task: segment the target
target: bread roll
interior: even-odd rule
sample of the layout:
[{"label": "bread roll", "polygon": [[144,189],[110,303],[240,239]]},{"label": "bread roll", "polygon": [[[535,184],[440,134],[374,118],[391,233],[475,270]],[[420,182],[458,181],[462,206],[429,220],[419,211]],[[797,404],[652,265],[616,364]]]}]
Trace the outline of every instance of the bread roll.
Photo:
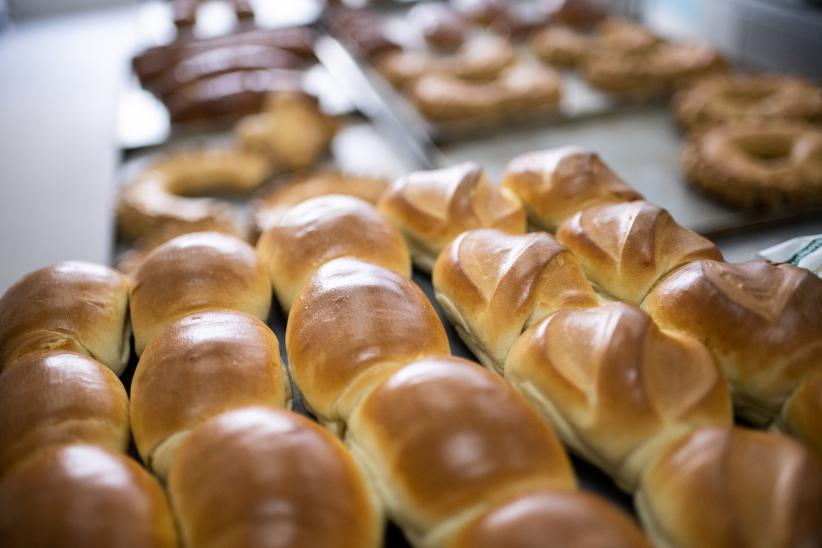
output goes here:
[{"label": "bread roll", "polygon": [[561,310],[530,329],[514,343],[505,365],[505,376],[528,397],[549,420],[565,443],[574,451],[607,472],[627,492],[633,491],[641,474],[661,448],[682,433],[701,425],[732,425],[732,407],[726,382],[706,348],[696,340],[678,334],[661,331],[641,309],[623,303],[611,302],[595,308]]},{"label": "bread roll", "polygon": [[667,276],[649,293],[642,305],[663,329],[677,330],[701,340],[713,354],[730,384],[737,412],[756,425],[766,425],[772,420],[804,376],[822,367],[822,280],[807,270],[785,264],[777,265],[759,260],[736,264],[713,261],[699,261],[688,265]]},{"label": "bread roll", "polygon": [[293,206],[308,199],[329,194],[340,194],[354,196],[375,205],[387,186],[385,179],[348,175],[333,171],[326,171],[303,176],[298,176],[278,185],[269,193],[252,203],[252,217],[255,230],[257,234],[276,224],[281,216],[287,212]]},{"label": "bread roll", "polygon": [[89,354],[120,375],[129,358],[128,301],[129,283],[126,277],[108,267],[81,262],[63,262],[30,273],[14,284],[0,299],[0,372],[10,362],[23,355],[48,350],[66,350]]},{"label": "bread roll", "polygon": [[512,234],[522,234],[525,230],[525,214],[517,198],[509,190],[497,188],[489,182],[481,168],[473,163],[467,162],[443,169],[414,172],[395,181],[379,201],[379,209],[406,237],[414,264],[430,273],[439,252],[462,232],[476,228],[496,228]]},{"label": "bread roll", "polygon": [[552,237],[544,233],[533,233],[522,235],[510,235],[494,229],[477,229],[462,234],[441,253],[434,267],[433,282],[437,299],[462,338],[484,365],[501,373],[505,359],[515,339],[528,327],[560,308],[596,306],[597,299],[576,258]]},{"label": "bread roll", "polygon": [[178,318],[201,310],[225,308],[246,312],[262,320],[267,318],[271,301],[271,287],[265,267],[258,258],[253,248],[243,241],[228,235],[212,232],[202,232],[184,235],[173,239],[158,247],[143,261],[134,276],[134,283],[130,293],[131,319],[134,331],[135,349],[139,356],[150,340],[167,325]]},{"label": "bread roll", "polygon": [[540,489],[511,497],[492,506],[475,518],[448,544],[448,548],[543,548],[551,546],[581,548],[650,548],[650,544],[635,523],[624,513],[602,499],[583,492],[559,490]]},{"label": "bread roll", "polygon": [[338,548],[367,548],[380,546],[383,526],[380,508],[367,488],[362,473],[341,443],[317,425],[298,415],[287,411],[256,407],[233,411],[214,417],[198,426],[181,447],[173,463],[169,491],[185,544],[189,546],[229,547]]},{"label": "bread roll", "polygon": [[503,177],[502,186],[514,192],[523,203],[531,225],[540,230],[554,231],[564,219],[588,207],[599,204],[623,202],[642,199],[641,195],[629,186],[606,165],[597,154],[575,146],[567,146],[524,154],[510,161]]},{"label": "bread roll", "polygon": [[579,260],[588,277],[602,291],[615,298],[638,305],[657,280],[678,266],[700,259],[711,259],[722,260],[721,252],[711,241],[676,223],[667,211],[644,201],[590,207],[564,221],[557,232],[557,239],[572,251]]},{"label": "bread roll", "polygon": [[373,206],[362,200],[351,196],[327,195],[306,200],[289,209],[276,224],[263,233],[257,243],[257,253],[267,267],[276,296],[284,310],[288,311],[297,292],[320,265],[332,259],[345,256],[356,257],[385,267],[406,277],[410,277],[411,267],[410,257],[403,237],[392,225],[385,220]]},{"label": "bread roll", "polygon": [[354,404],[374,385],[394,370],[418,358],[449,353],[449,344],[443,327],[433,308],[421,290],[412,282],[388,269],[352,258],[339,258],[324,264],[307,283],[294,301],[286,330],[286,343],[292,376],[308,407],[322,423],[338,431]]},{"label": "bread roll", "polygon": [[698,430],[669,447],[644,476],[635,500],[645,529],[655,546],[686,548],[721,548],[732,546],[740,548],[822,546],[822,522],[819,518],[822,507],[822,463],[797,443],[783,436],[740,428],[712,428]]},{"label": "bread roll", "polygon": [[447,356],[416,361],[395,372],[359,403],[349,419],[345,442],[365,465],[392,519],[401,526],[413,545],[439,545],[437,539],[447,537],[466,514],[524,489],[541,487],[571,489],[575,483],[569,459],[553,432],[517,392],[497,375],[464,360]]},{"label": "bread roll", "polygon": [[212,416],[227,410],[254,405],[287,406],[291,398],[289,380],[280,356],[278,339],[265,324],[248,314],[226,310],[210,310],[184,317],[170,324],[153,339],[140,358],[131,386],[131,422],[136,446],[143,461],[161,478],[166,478],[174,453],[195,425]]},{"label": "bread roll", "polygon": [[822,369],[809,374],[786,402],[776,422],[776,427],[783,432],[796,438],[802,442],[810,449],[815,452],[818,457],[822,458]]},{"label": "bread roll", "polygon": [[18,467],[0,483],[0,538],[5,548],[52,548],[58,546],[80,546],[87,548],[133,547],[138,548],[172,548],[177,546],[176,533],[165,495],[157,482],[135,462],[120,454],[90,445],[68,445],[48,451]]},{"label": "bread roll", "polygon": [[15,361],[0,377],[0,476],[24,459],[53,445],[72,443],[86,443],[101,446],[112,450],[126,452],[129,442],[128,396],[120,380],[106,367],[92,358],[73,352],[55,351],[29,355]]}]

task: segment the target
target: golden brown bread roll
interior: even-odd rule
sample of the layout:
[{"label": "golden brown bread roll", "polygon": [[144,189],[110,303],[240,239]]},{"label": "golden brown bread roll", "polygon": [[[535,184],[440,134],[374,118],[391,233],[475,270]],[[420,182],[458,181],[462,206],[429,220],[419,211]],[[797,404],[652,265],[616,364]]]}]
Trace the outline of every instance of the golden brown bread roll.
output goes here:
[{"label": "golden brown bread roll", "polygon": [[529,326],[544,318],[559,308],[596,306],[597,298],[575,257],[552,237],[544,233],[533,233],[522,235],[510,235],[494,229],[478,229],[463,233],[443,250],[434,266],[433,281],[436,298],[462,338],[484,365],[501,373],[505,359],[515,339]]},{"label": "golden brown bread roll", "polygon": [[822,522],[819,518],[822,507],[822,463],[799,444],[783,436],[736,427],[699,429],[672,445],[646,473],[636,497],[637,507],[645,529],[655,546],[686,548],[721,548],[732,546],[741,548],[772,547],[780,548],[822,545]]},{"label": "golden brown bread roll", "polygon": [[123,455],[90,445],[68,445],[48,451],[18,467],[0,483],[0,537],[5,548],[52,548],[58,546],[145,548],[172,548],[177,546],[176,533],[165,495],[156,480],[136,463]]},{"label": "golden brown bread roll", "polygon": [[160,229],[187,227],[191,229],[207,230],[212,228],[241,235],[244,231],[230,206],[216,199],[195,196],[217,191],[248,193],[262,184],[271,171],[271,167],[267,159],[259,155],[235,149],[197,149],[169,154],[124,186],[118,199],[117,212],[117,222],[120,233],[130,239],[140,238]]},{"label": "golden brown bread roll", "polygon": [[26,354],[49,350],[66,350],[89,354],[118,374],[124,369],[129,357],[129,327],[127,314],[129,285],[127,277],[107,267],[81,262],[63,262],[30,273],[14,284],[0,299],[0,372],[10,362]]},{"label": "golden brown bread roll", "polygon": [[252,153],[266,157],[279,169],[290,170],[310,167],[326,152],[335,132],[335,126],[332,120],[322,113],[316,98],[305,93],[293,92],[272,93],[267,100],[263,112],[244,117],[237,124],[235,130],[236,139],[242,148]]},{"label": "golden brown bread roll", "polygon": [[578,147],[567,146],[524,154],[510,161],[503,178],[502,186],[514,192],[522,202],[527,212],[529,223],[538,229],[553,232],[563,220],[588,207],[598,204],[624,202],[643,198],[620,178],[594,153]]},{"label": "golden brown bread roll", "polygon": [[798,439],[818,455],[822,459],[822,370],[818,370],[806,377],[784,405],[775,425],[779,430]]},{"label": "golden brown bread roll", "polygon": [[438,545],[437,539],[448,535],[467,513],[524,489],[540,487],[572,489],[575,483],[569,459],[553,432],[519,394],[497,375],[461,358],[438,357],[416,361],[396,371],[360,402],[350,417],[345,441],[365,466],[390,515],[414,545]]},{"label": "golden brown bread roll", "polygon": [[139,356],[152,337],[175,319],[201,310],[226,308],[246,312],[265,322],[271,303],[271,288],[266,269],[250,245],[234,237],[214,232],[200,232],[177,237],[156,248],[141,264],[134,276],[134,282],[130,292],[130,312],[134,335],[136,352]]},{"label": "golden brown bread roll", "polygon": [[611,302],[595,308],[561,310],[533,327],[515,342],[505,364],[505,377],[524,393],[549,420],[565,443],[577,453],[604,470],[626,491],[633,491],[642,472],[665,445],[684,432],[701,425],[732,425],[732,407],[726,382],[706,348],[696,340],[678,334],[661,331],[644,312],[630,304]]},{"label": "golden brown bread roll", "polygon": [[354,196],[375,205],[380,197],[387,187],[387,183],[384,179],[349,175],[333,171],[326,171],[303,176],[298,176],[278,185],[269,193],[255,201],[252,205],[252,215],[254,228],[257,234],[276,224],[280,217],[296,204],[311,198],[331,194],[340,194]]},{"label": "golden brown bread roll", "polygon": [[338,430],[353,406],[373,386],[396,369],[417,358],[450,353],[449,344],[443,327],[433,308],[419,287],[409,280],[383,267],[350,258],[339,258],[324,264],[305,285],[294,301],[287,326],[286,343],[291,374],[309,409],[328,427]]},{"label": "golden brown bread roll", "polygon": [[603,292],[615,298],[638,305],[656,282],[666,274],[682,264],[701,259],[711,259],[722,260],[722,255],[715,244],[696,233],[678,224],[667,211],[644,201],[590,207],[580,212],[563,222],[557,233],[557,239],[572,251],[579,260],[589,279]]},{"label": "golden brown bread roll", "polygon": [[86,443],[125,452],[129,443],[128,396],[120,380],[104,365],[84,355],[72,352],[54,351],[29,355],[17,360],[0,375],[0,476],[25,459],[51,446],[72,443]]},{"label": "golden brown bread roll", "polygon": [[649,294],[641,305],[663,329],[679,331],[701,340],[713,354],[730,383],[736,411],[754,424],[765,425],[771,421],[804,376],[822,367],[822,280],[807,270],[785,264],[775,265],[759,260],[736,264],[713,261],[699,261],[685,266],[667,276]]},{"label": "golden brown bread roll", "polygon": [[330,434],[307,419],[289,411],[254,407],[229,412],[213,417],[196,428],[180,449],[173,463],[170,479],[170,495],[180,526],[181,534],[186,545],[211,547],[366,548],[380,546],[383,526],[381,510],[367,487],[362,473],[342,444]]},{"label": "golden brown bread roll", "polygon": [[467,162],[443,169],[414,172],[395,181],[379,201],[379,209],[406,237],[414,264],[430,273],[439,252],[458,235],[467,230],[486,227],[499,229],[512,234],[522,234],[525,230],[525,215],[521,204],[509,190],[497,188],[489,182],[481,168],[473,163]]},{"label": "golden brown bread roll", "polygon": [[448,548],[542,548],[556,546],[579,548],[650,548],[650,544],[635,523],[620,510],[598,497],[576,491],[540,489],[511,497],[492,506],[470,521],[458,535],[448,544]]},{"label": "golden brown bread roll", "polygon": [[134,440],[142,460],[161,478],[166,478],[175,452],[196,425],[208,418],[227,410],[254,405],[268,405],[282,407],[290,404],[291,395],[288,377],[280,357],[278,339],[264,323],[245,313],[226,310],[209,310],[184,317],[170,324],[153,338],[141,356],[132,382],[130,410]]},{"label": "golden brown bread roll", "polygon": [[374,206],[353,196],[327,195],[305,200],[286,211],[276,224],[268,229],[261,235],[256,247],[258,255],[267,268],[277,299],[284,310],[288,311],[294,298],[299,290],[319,266],[332,259],[345,256],[352,256],[387,268],[409,278],[411,273],[411,263],[409,253],[402,235],[380,215]]}]

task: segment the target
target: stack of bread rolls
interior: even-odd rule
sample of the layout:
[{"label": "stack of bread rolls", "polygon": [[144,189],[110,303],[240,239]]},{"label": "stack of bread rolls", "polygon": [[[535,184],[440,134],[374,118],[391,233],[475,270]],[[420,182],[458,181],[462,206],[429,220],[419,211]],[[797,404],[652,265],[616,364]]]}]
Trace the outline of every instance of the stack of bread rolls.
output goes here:
[{"label": "stack of bread rolls", "polygon": [[[802,269],[759,261],[735,265],[724,263],[716,245],[676,223],[666,211],[644,201],[590,152],[571,147],[525,155],[512,161],[502,186],[517,193],[534,226],[552,227],[557,237],[544,233],[514,235],[491,229],[470,230],[456,237],[440,254],[432,271],[436,297],[458,332],[485,365],[503,375],[538,408],[570,449],[607,472],[621,487],[646,501],[642,518],[657,543],[667,546],[719,546],[724,536],[773,508],[772,496],[780,496],[780,523],[758,523],[760,534],[782,547],[809,539],[822,543],[822,527],[810,516],[822,493],[814,480],[798,488],[803,473],[815,478],[822,473],[822,465],[806,448],[776,434],[755,434],[733,425],[732,403],[741,419],[768,425],[783,408],[777,426],[813,444],[813,409],[821,409],[814,375],[822,369],[822,281]],[[705,465],[694,471],[693,483],[708,482],[717,493],[732,492],[746,498],[746,505],[727,499],[727,509],[699,512],[701,537],[680,525],[687,504],[658,493],[652,470],[685,464],[682,457],[672,457],[673,448],[707,432],[736,441],[739,453],[758,452],[757,435],[773,461],[754,482],[714,473],[728,455],[720,450],[705,456]],[[416,238],[416,247],[442,240],[420,238],[419,225],[405,219],[396,225]],[[436,186],[438,171],[407,175],[406,180],[428,180],[428,187]],[[780,466],[781,454],[793,454],[802,467]],[[740,514],[739,521],[723,522],[722,512]],[[447,177],[439,177],[442,196],[452,184]],[[445,208],[443,202],[428,201],[428,209]],[[781,486],[767,492],[762,487],[770,482]]]},{"label": "stack of bread rolls", "polygon": [[[257,253],[267,264],[271,280],[283,308],[289,311],[286,340],[291,375],[309,411],[340,437],[363,466],[370,484],[388,513],[415,546],[493,545],[508,528],[492,518],[493,514],[511,514],[529,528],[516,545],[529,546],[537,539],[556,538],[576,544],[587,540],[592,525],[622,545],[645,545],[642,534],[619,512],[597,498],[578,494],[568,457],[550,427],[516,390],[497,376],[466,360],[451,357],[444,327],[421,290],[409,278],[409,255],[400,233],[366,201],[346,195],[323,195],[286,208],[258,239]],[[423,208],[428,191],[441,196],[449,205],[429,215],[421,232],[435,235],[425,246],[433,256],[444,230],[459,233],[460,227],[448,227],[447,212],[477,212],[466,221],[476,227],[497,221],[500,204],[514,208],[520,233],[524,228],[524,213],[515,200],[490,186],[473,165],[448,173],[449,189],[442,193],[424,179],[402,182],[388,190],[380,201],[380,207],[395,206],[399,216],[412,210],[407,203]]]}]

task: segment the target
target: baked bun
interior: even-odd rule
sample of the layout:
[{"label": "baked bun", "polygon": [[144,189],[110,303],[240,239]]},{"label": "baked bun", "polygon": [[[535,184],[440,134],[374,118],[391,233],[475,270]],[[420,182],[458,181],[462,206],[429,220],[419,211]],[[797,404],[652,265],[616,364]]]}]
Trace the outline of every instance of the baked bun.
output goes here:
[{"label": "baked bun", "polygon": [[822,506],[822,463],[799,444],[783,436],[736,427],[700,429],[670,446],[644,476],[635,500],[645,529],[655,546],[691,548],[818,546],[822,544],[822,522],[819,518],[819,511]]},{"label": "baked bun", "polygon": [[257,243],[257,254],[267,267],[276,296],[283,309],[288,311],[297,292],[319,266],[332,259],[345,256],[350,256],[383,266],[409,278],[412,271],[410,257],[403,237],[392,225],[381,216],[374,206],[353,196],[327,195],[305,200],[286,211],[278,222],[263,233]]},{"label": "baked bun", "polygon": [[409,280],[383,267],[351,258],[339,258],[324,264],[306,284],[293,303],[286,331],[286,343],[292,377],[304,398],[306,405],[323,424],[335,429],[345,420],[354,404],[373,386],[397,368],[418,358],[450,353],[449,344],[443,327],[433,308],[419,287]]},{"label": "baked bun", "polygon": [[607,472],[628,493],[635,488],[641,474],[661,448],[684,432],[701,425],[732,425],[732,406],[725,380],[707,349],[695,339],[660,330],[646,313],[631,305],[611,301],[596,308],[562,310],[531,328],[514,343],[505,365],[505,377],[522,391],[549,420],[565,443],[575,452]]},{"label": "baked bun", "polygon": [[24,356],[17,360],[0,375],[0,476],[26,458],[51,446],[70,443],[86,443],[101,446],[112,450],[126,452],[129,442],[128,396],[120,380],[106,367],[92,358],[73,352],[55,351]]},{"label": "baked bun", "polygon": [[278,223],[279,218],[295,205],[310,198],[331,194],[340,194],[353,196],[375,205],[382,194],[388,186],[386,180],[378,178],[348,175],[332,171],[328,171],[293,178],[283,183],[278,184],[272,191],[252,203],[252,216],[254,228],[257,234]]},{"label": "baked bun", "polygon": [[527,211],[529,223],[540,230],[554,231],[562,221],[581,210],[594,205],[643,199],[641,195],[623,181],[594,153],[575,146],[568,146],[529,153],[515,158],[508,163],[501,186],[509,189],[518,196]]},{"label": "baked bun", "polygon": [[265,322],[271,303],[271,287],[265,267],[250,245],[234,237],[214,232],[200,232],[177,237],[156,248],[141,264],[134,276],[134,282],[130,294],[130,310],[135,342],[135,351],[139,356],[150,340],[167,325],[178,318],[201,310],[224,308],[246,312]]},{"label": "baked bun", "polygon": [[685,266],[666,277],[647,295],[642,306],[663,329],[676,330],[701,340],[712,353],[729,381],[737,412],[756,425],[769,424],[804,376],[822,368],[822,280],[807,270],[786,264],[774,265],[761,260],[735,264],[713,261],[699,261]]},{"label": "baked bun", "polygon": [[346,443],[365,465],[393,520],[400,525],[413,545],[440,545],[435,541],[457,527],[461,516],[523,489],[542,487],[572,489],[575,482],[569,459],[553,432],[520,395],[499,376],[461,358],[437,357],[414,362],[397,371],[383,382],[356,407],[349,420]]},{"label": "baked bun", "polygon": [[15,359],[27,354],[48,350],[65,350],[89,354],[120,375],[129,358],[128,302],[129,284],[125,276],[107,267],[81,262],[62,262],[28,274],[14,284],[0,299],[0,372]]},{"label": "baked bun", "polygon": [[175,527],[164,493],[157,481],[134,461],[120,454],[90,445],[69,445],[45,452],[18,467],[0,483],[0,537],[5,548],[51,548],[57,546],[81,546],[85,548],[109,548],[114,546],[128,548],[172,548],[177,546]]},{"label": "baked bun", "polygon": [[637,526],[625,513],[598,497],[582,492],[559,490],[540,489],[511,497],[492,506],[470,521],[458,535],[448,544],[448,548],[543,548],[551,546],[564,546],[576,548],[650,548],[650,544]]},{"label": "baked bun", "polygon": [[172,465],[169,490],[184,542],[187,546],[232,547],[292,547],[367,548],[380,546],[383,526],[380,509],[368,489],[362,473],[343,445],[329,433],[307,419],[289,411],[254,407],[228,412],[209,419],[196,428],[181,447]]},{"label": "baked bun", "polygon": [[317,98],[303,92],[273,92],[267,99],[263,112],[246,116],[239,121],[235,128],[235,137],[241,148],[249,152],[267,158],[273,165],[282,170],[304,169],[311,166],[326,153],[336,130],[333,121],[322,112]]},{"label": "baked bun", "polygon": [[822,370],[818,370],[806,377],[784,405],[775,425],[779,430],[798,439],[818,455],[822,459]]},{"label": "baked bun", "polygon": [[594,306],[599,302],[575,257],[552,237],[544,233],[531,233],[523,235],[510,235],[495,229],[478,229],[463,233],[441,253],[434,267],[433,280],[436,298],[462,338],[484,365],[501,373],[505,359],[515,339],[528,327],[560,308]]},{"label": "baked bun", "polygon": [[575,254],[588,277],[601,291],[614,298],[635,304],[639,304],[654,284],[663,276],[677,267],[692,261],[703,259],[722,260],[722,254],[712,242],[677,223],[666,210],[644,201],[590,207],[564,221],[557,232],[557,239]]},{"label": "baked bun", "polygon": [[522,234],[525,230],[525,214],[521,204],[510,191],[493,186],[477,164],[467,162],[443,169],[414,172],[395,181],[379,201],[379,209],[405,236],[415,264],[429,273],[439,252],[458,235],[464,231],[476,228],[496,228],[512,234]]},{"label": "baked bun", "polygon": [[280,357],[278,340],[271,330],[259,320],[245,313],[226,310],[208,310],[184,317],[170,324],[153,338],[141,356],[132,382],[130,411],[134,440],[142,460],[161,478],[166,477],[175,452],[195,425],[212,416],[227,410],[254,405],[287,406],[290,400],[290,387],[288,377]]}]

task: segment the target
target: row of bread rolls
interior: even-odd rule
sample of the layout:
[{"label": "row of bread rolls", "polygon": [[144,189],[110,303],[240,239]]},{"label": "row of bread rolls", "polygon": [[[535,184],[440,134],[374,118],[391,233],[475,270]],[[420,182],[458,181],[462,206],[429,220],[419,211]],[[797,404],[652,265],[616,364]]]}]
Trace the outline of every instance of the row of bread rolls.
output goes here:
[{"label": "row of bread rolls", "polygon": [[295,204],[291,197],[305,193],[299,187],[318,183],[302,180],[278,194],[286,205],[270,197],[257,213],[267,212],[268,225],[259,238],[256,251],[267,266],[278,302],[289,313],[286,340],[290,371],[306,405],[322,424],[338,434],[359,460],[388,513],[415,546],[490,546],[503,541],[508,546],[536,546],[547,541],[568,545],[594,545],[606,536],[616,545],[641,546],[647,543],[630,520],[598,499],[572,490],[575,483],[568,458],[550,428],[515,390],[498,377],[467,361],[450,357],[447,336],[433,308],[419,288],[410,279],[410,255],[399,232],[368,202],[349,195],[345,180],[337,180],[336,191],[326,180],[319,195]]},{"label": "row of bread rolls", "polygon": [[0,545],[14,547],[79,546],[122,546],[173,547],[178,541],[167,499],[159,483],[125,454],[129,444],[129,403],[125,388],[116,375],[122,372],[129,357],[128,278],[106,267],[77,262],[67,262],[33,272],[17,282],[0,298],[0,508]]},{"label": "row of bread rolls", "polygon": [[[535,404],[570,448],[609,473],[624,489],[635,491],[644,525],[655,543],[664,546],[797,545],[822,543],[822,529],[813,514],[822,499],[822,464],[812,453],[787,438],[733,427],[726,373],[738,412],[750,420],[771,420],[790,394],[795,392],[781,417],[797,417],[798,426],[785,429],[818,446],[809,409],[820,409],[820,396],[811,389],[822,364],[818,350],[822,341],[822,283],[810,273],[790,266],[755,262],[733,265],[723,263],[715,245],[675,223],[665,211],[642,201],[592,153],[567,148],[527,155],[512,162],[502,186],[518,193],[535,224],[558,228],[555,236],[478,228],[462,234],[446,247],[426,234],[428,210],[448,211],[454,185],[451,169],[413,174],[398,182],[386,194],[414,194],[407,181],[425,181],[426,212],[404,211],[397,225],[411,239],[442,249],[433,271],[436,296],[462,337],[486,365],[501,373]],[[691,508],[703,496],[718,503]],[[469,201],[460,206],[469,209],[483,202]],[[734,473],[721,473],[733,461]],[[634,304],[608,302],[617,297]],[[601,294],[597,298],[587,276]],[[396,223],[392,210],[385,215]]]},{"label": "row of bread rolls", "polygon": [[[0,521],[0,537],[4,546],[177,546],[176,520],[181,542],[189,546],[269,546],[272,540],[282,546],[377,546],[382,533],[381,511],[367,487],[359,468],[338,440],[303,417],[279,408],[289,405],[290,387],[275,335],[252,313],[265,319],[272,298],[267,274],[249,245],[233,237],[214,233],[198,233],[177,238],[154,251],[131,280],[109,269],[82,263],[64,263],[33,273],[16,284],[0,299],[2,368],[0,372],[0,498],[4,511]],[[131,385],[131,403],[118,377],[91,356],[105,357],[118,372],[122,370],[121,354],[128,355],[129,311],[140,360]],[[113,451],[125,451],[129,442],[129,418],[137,450],[144,461],[168,486],[168,501],[161,485],[136,463]]]}]

